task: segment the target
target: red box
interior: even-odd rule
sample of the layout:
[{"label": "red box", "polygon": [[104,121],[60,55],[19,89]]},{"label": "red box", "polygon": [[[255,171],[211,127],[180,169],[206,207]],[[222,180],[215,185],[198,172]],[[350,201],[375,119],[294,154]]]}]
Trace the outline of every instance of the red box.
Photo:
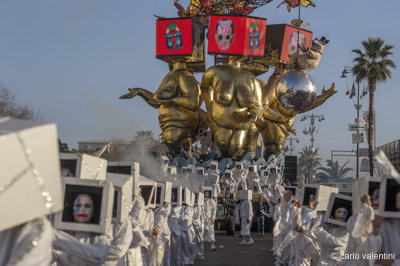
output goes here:
[{"label": "red box", "polygon": [[191,18],[172,18],[168,19],[159,19],[156,23],[156,58],[171,63],[175,57],[184,57],[189,68],[193,66],[193,71],[204,71],[205,67],[205,61],[204,57],[205,51],[204,38],[205,36],[203,27],[195,20]]},{"label": "red box", "polygon": [[208,43],[208,53],[213,54],[243,55],[248,56],[263,56],[265,43],[266,29],[267,22],[266,19],[246,16],[222,16],[210,16],[209,24]]},{"label": "red box", "polygon": [[[267,32],[266,45],[271,45],[269,49],[278,50],[279,54],[279,60],[289,62],[290,60],[288,56],[297,50],[296,39],[298,40],[300,44],[306,48],[310,48],[312,41],[312,32],[307,30],[301,29],[290,25],[284,24],[277,24],[273,25],[267,25]],[[300,34],[300,39],[296,38]]]}]

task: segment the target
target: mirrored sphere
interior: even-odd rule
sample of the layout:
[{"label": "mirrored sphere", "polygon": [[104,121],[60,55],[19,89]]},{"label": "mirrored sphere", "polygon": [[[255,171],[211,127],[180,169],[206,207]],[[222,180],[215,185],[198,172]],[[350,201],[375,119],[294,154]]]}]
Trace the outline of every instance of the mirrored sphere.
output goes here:
[{"label": "mirrored sphere", "polygon": [[276,89],[277,97],[279,102],[285,109],[297,112],[301,112],[311,105],[315,99],[316,95],[316,84],[312,77],[307,73],[303,71],[291,71],[283,75],[279,82]]}]

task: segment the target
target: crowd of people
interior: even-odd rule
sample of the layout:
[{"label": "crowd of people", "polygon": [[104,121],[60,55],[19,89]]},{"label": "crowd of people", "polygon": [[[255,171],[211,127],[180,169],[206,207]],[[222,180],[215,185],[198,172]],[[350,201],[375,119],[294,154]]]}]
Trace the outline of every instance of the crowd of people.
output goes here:
[{"label": "crowd of people", "polygon": [[[191,164],[178,168],[165,162],[159,165],[163,173],[152,181],[133,171],[129,174],[105,174],[105,178],[93,179],[77,175],[76,169],[59,168],[59,164],[50,165],[34,160],[32,149],[25,149],[26,156],[12,157],[13,164],[4,164],[5,173],[15,173],[18,166],[28,160],[27,177],[6,177],[0,184],[0,200],[10,192],[15,201],[25,192],[13,188],[19,180],[26,183],[24,190],[34,188],[29,178],[34,177],[47,209],[47,215],[33,215],[30,221],[18,221],[18,211],[44,213],[42,206],[30,206],[28,202],[13,213],[6,210],[0,226],[0,265],[163,265],[193,265],[196,260],[205,260],[205,249],[217,250],[214,227],[218,208],[218,197],[230,197],[236,204],[235,211],[236,224],[240,224],[241,245],[250,245],[254,243],[251,233],[252,222],[255,218],[259,235],[264,235],[265,216],[274,219],[272,252],[275,258],[275,265],[400,265],[400,220],[396,214],[400,209],[399,184],[392,183],[394,216],[378,216],[379,204],[367,192],[357,199],[326,191],[321,185],[289,187],[284,185],[279,167],[274,160],[262,165],[250,161],[226,163],[223,168],[217,161],[209,161],[197,165]],[[63,208],[54,212],[48,202],[57,203],[44,188],[50,179],[64,185]],[[60,177],[46,177],[45,168],[57,168]],[[53,149],[48,149],[38,142],[37,148],[58,158]],[[89,168],[87,159],[79,162],[75,168]],[[18,133],[20,143],[27,144],[23,139],[23,134]],[[125,193],[124,184],[130,184],[129,193]],[[8,217],[15,220],[14,224],[7,224]],[[356,210],[352,201],[360,201]],[[97,172],[101,171],[103,162],[100,162]],[[310,194],[306,187],[314,188]]]}]

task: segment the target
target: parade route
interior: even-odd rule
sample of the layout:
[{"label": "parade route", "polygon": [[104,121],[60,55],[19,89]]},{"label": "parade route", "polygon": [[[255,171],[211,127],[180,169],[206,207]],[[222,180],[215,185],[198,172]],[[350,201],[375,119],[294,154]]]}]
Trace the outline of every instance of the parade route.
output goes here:
[{"label": "parade route", "polygon": [[[205,260],[203,261],[196,260],[194,266],[211,265],[219,265],[242,266],[258,266],[273,265],[274,259],[270,250],[272,247],[272,236],[269,232],[265,236],[261,237],[254,233],[252,235],[255,242],[251,245],[238,245],[240,239],[236,232],[235,236],[227,236],[223,231],[216,232],[216,241],[217,251],[210,251],[209,245],[205,245]],[[225,248],[218,248],[222,245]]]}]

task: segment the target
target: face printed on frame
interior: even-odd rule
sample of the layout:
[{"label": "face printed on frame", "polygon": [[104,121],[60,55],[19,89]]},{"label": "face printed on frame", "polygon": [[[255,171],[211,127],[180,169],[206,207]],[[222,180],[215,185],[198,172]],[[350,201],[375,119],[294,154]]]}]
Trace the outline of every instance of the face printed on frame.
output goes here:
[{"label": "face printed on frame", "polygon": [[297,51],[297,46],[302,47],[306,47],[306,37],[302,32],[294,31],[290,36],[288,54],[289,56]]},{"label": "face printed on frame", "polygon": [[165,36],[166,40],[166,45],[169,50],[173,52],[176,52],[180,50],[182,46],[182,37],[181,39],[182,33],[178,27],[177,24],[169,24],[167,27]]},{"label": "face printed on frame", "polygon": [[375,189],[372,194],[371,197],[372,208],[375,209],[379,209],[379,189]]},{"label": "face printed on frame", "polygon": [[234,25],[232,21],[228,19],[223,19],[219,20],[216,26],[216,31],[215,38],[217,45],[220,50],[225,51],[229,49],[230,48],[234,38]]},{"label": "face printed on frame", "polygon": [[73,206],[73,216],[75,221],[79,223],[85,223],[89,222],[92,218],[93,214],[93,202],[92,197],[88,194],[80,194],[75,198]]},{"label": "face printed on frame", "polygon": [[348,216],[348,210],[342,207],[335,210],[335,218],[336,220],[345,222]]},{"label": "face printed on frame", "polygon": [[260,41],[259,38],[260,38],[260,34],[258,26],[259,25],[255,22],[251,24],[251,26],[249,34],[249,47],[251,52],[255,52],[258,50]]}]

